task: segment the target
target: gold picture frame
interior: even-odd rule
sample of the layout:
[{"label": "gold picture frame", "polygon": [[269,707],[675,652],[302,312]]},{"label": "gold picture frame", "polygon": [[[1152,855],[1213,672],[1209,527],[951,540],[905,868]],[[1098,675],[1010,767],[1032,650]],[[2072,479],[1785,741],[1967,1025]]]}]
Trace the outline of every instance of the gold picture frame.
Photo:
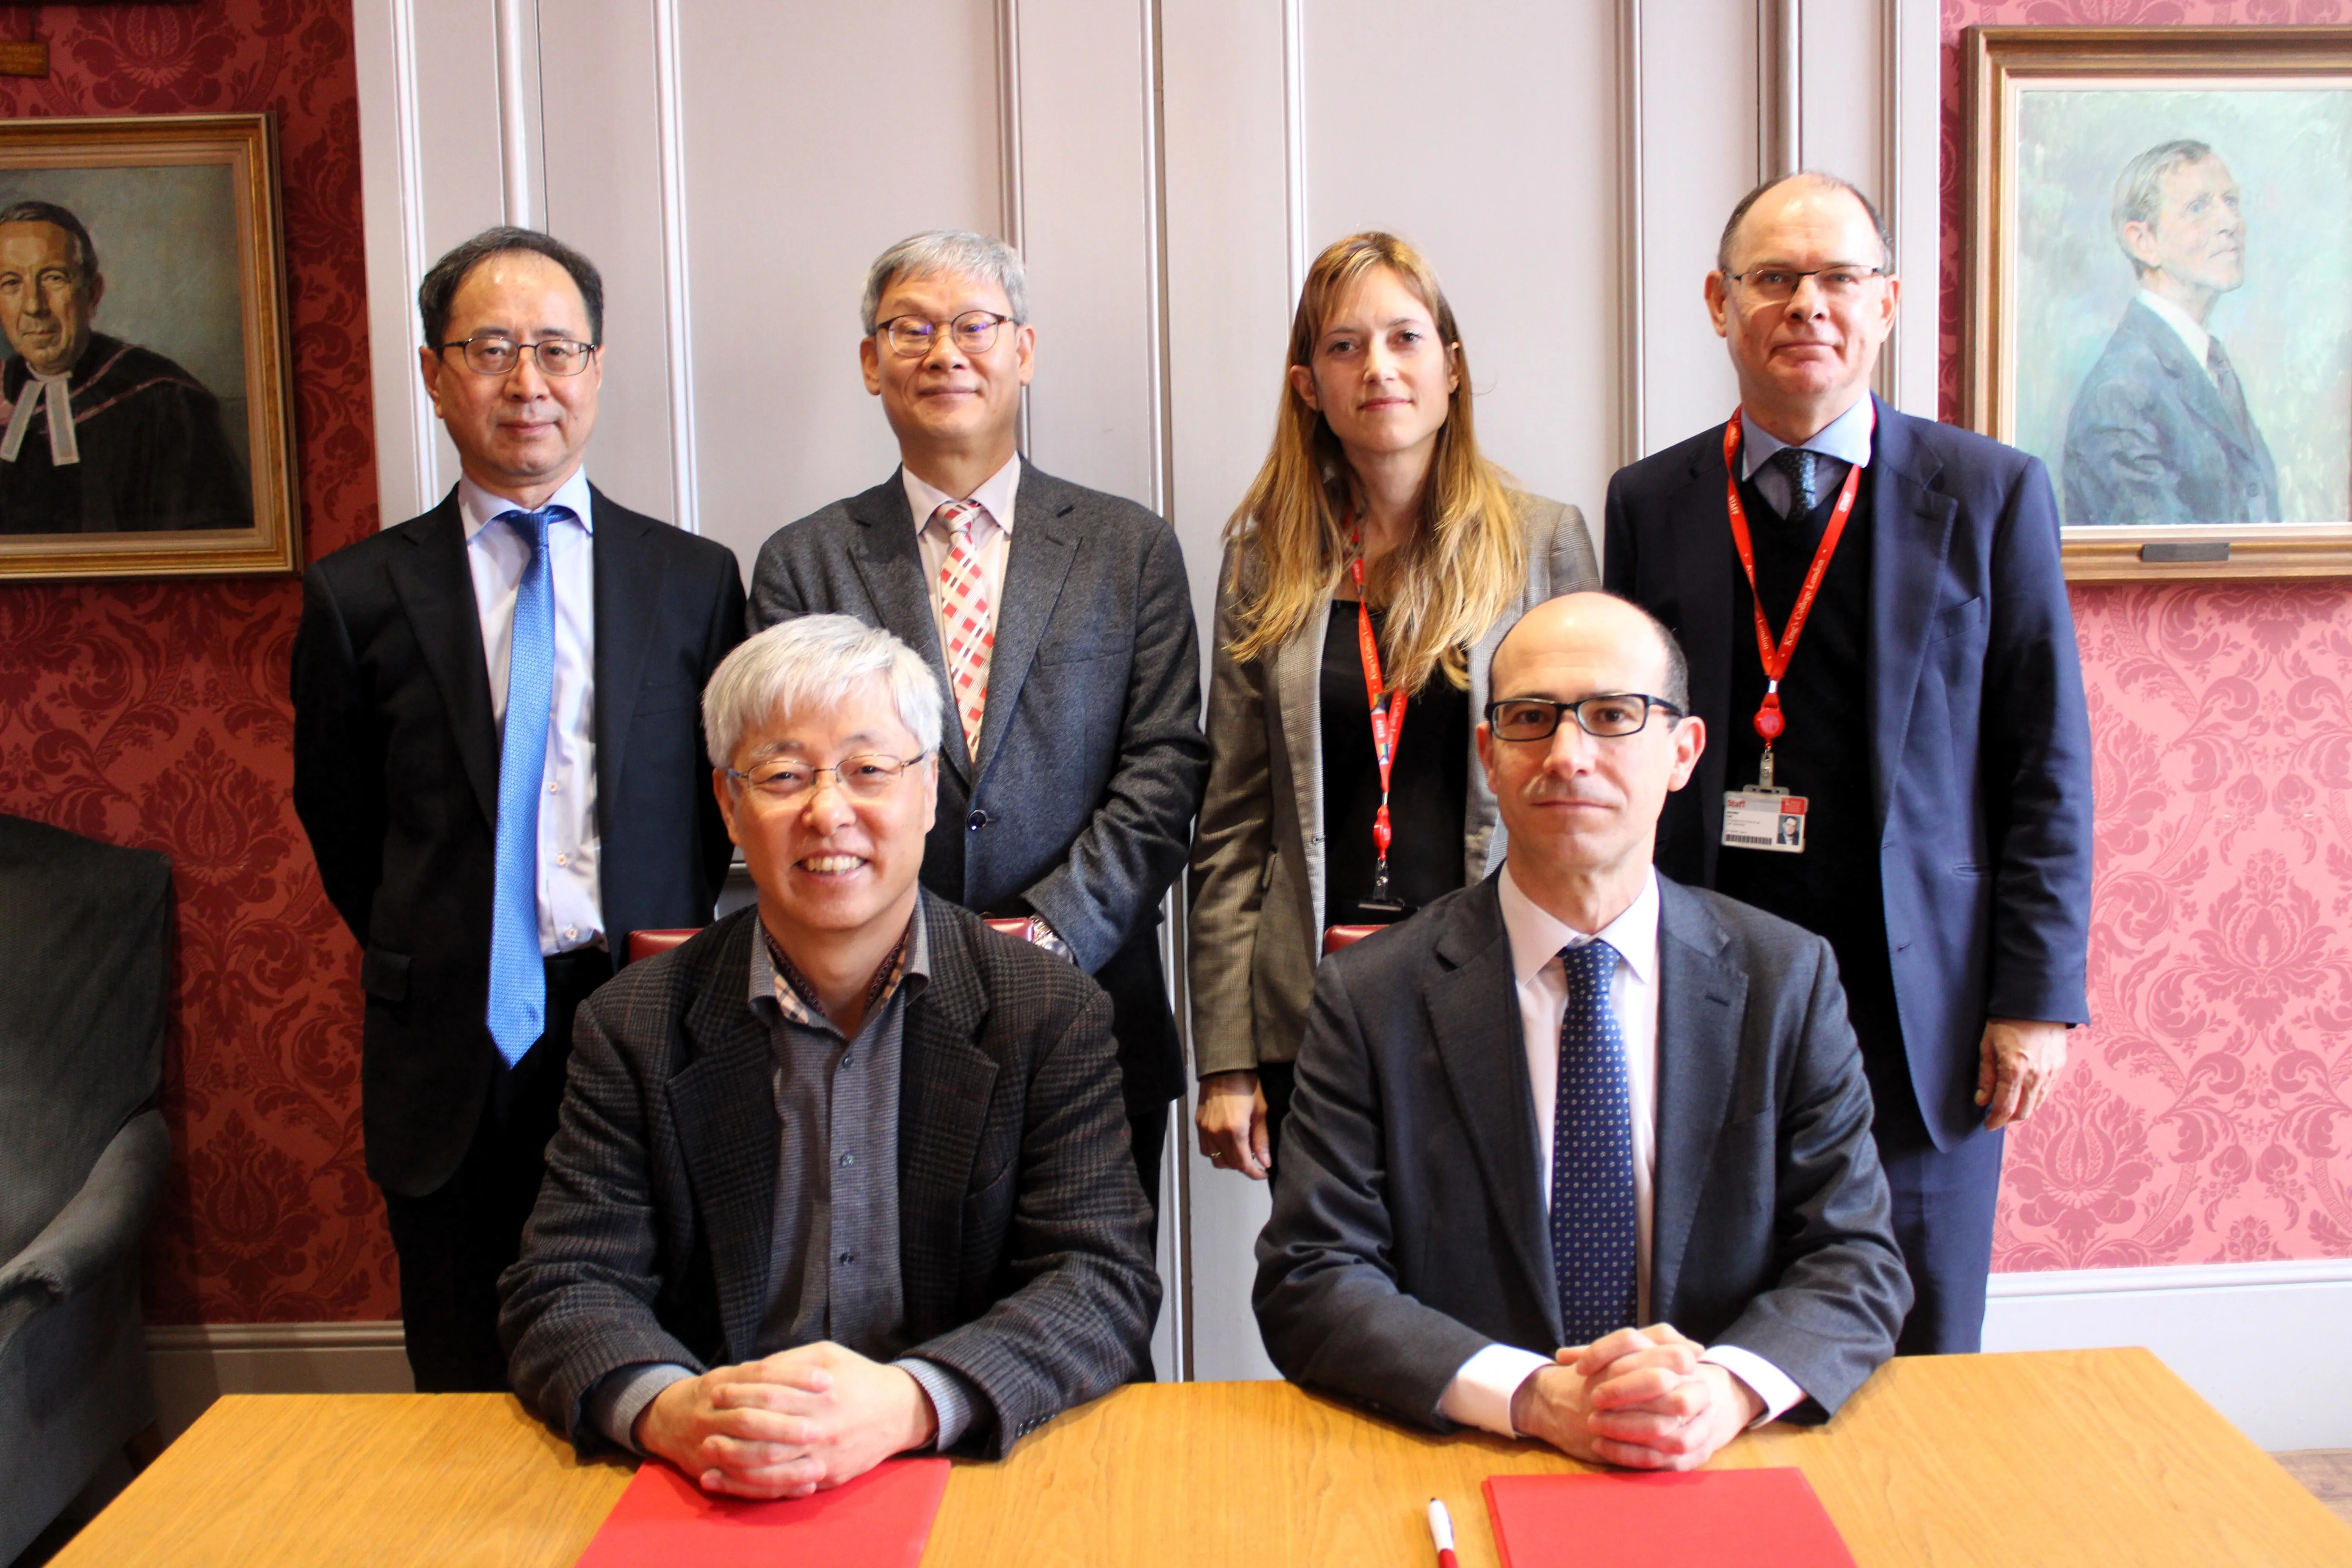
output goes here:
[{"label": "gold picture frame", "polygon": [[1970,427],[2043,457],[2060,493],[2066,575],[2074,580],[2352,576],[2352,26],[1972,26],[1966,30],[1961,402]]},{"label": "gold picture frame", "polygon": [[[302,565],[285,260],[274,115],[237,114],[16,120],[0,123],[0,214],[35,212],[0,226],[0,580],[287,574]],[[56,420],[57,391],[36,377],[45,355],[71,417]],[[96,266],[75,284],[83,246]],[[77,433],[61,444],[56,425]]]}]

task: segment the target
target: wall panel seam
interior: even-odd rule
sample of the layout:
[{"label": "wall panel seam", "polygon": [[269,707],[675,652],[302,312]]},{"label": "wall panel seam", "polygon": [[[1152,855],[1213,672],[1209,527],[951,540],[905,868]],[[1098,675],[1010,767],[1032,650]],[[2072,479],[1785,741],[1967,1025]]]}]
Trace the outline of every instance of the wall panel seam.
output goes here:
[{"label": "wall panel seam", "polygon": [[[427,267],[424,223],[423,162],[415,0],[390,0],[394,50],[394,125],[402,273],[402,315],[417,294]],[[435,416],[421,375],[404,378],[408,391],[408,453],[415,480],[415,501],[420,512],[439,498],[438,457],[434,445]],[[393,519],[380,516],[379,526],[390,526]]]},{"label": "wall panel seam", "polygon": [[690,300],[682,118],[682,70],[677,0],[653,0],[666,341],[669,398],[673,521],[685,531],[699,532]]}]

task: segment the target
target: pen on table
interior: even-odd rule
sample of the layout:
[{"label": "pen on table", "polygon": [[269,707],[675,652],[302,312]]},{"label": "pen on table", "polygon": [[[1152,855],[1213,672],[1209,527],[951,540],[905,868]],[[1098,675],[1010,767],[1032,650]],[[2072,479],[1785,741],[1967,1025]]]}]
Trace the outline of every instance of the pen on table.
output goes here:
[{"label": "pen on table", "polygon": [[1433,1498],[1428,1504],[1428,1520],[1432,1535],[1436,1548],[1439,1568],[1459,1568],[1454,1548],[1454,1538],[1449,1512],[1442,1500]]}]

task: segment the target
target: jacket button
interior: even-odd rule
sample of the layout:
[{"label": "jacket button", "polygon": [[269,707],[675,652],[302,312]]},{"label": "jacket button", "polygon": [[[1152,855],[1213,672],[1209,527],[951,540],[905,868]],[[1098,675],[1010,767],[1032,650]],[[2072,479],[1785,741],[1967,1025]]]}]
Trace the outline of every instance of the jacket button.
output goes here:
[{"label": "jacket button", "polygon": [[985,826],[991,819],[988,813],[982,809],[975,809],[968,816],[967,824],[969,829],[976,831]]}]

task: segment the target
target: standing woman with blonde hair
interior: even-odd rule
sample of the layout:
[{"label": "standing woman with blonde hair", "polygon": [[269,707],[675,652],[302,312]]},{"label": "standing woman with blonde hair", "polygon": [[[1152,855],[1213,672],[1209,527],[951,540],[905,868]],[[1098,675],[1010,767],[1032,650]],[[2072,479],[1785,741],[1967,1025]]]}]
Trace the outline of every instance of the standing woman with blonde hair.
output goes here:
[{"label": "standing woman with blonde hair", "polygon": [[1312,264],[1294,318],[1281,410],[1269,457],[1224,531],[1207,724],[1213,762],[1191,866],[1190,972],[1201,1149],[1213,1163],[1264,1180],[1272,1166],[1326,926],[1388,921],[1482,878],[1502,860],[1504,843],[1474,743],[1492,647],[1523,611],[1553,596],[1599,584],[1591,541],[1578,509],[1519,492],[1475,445],[1468,369],[1452,310],[1428,262],[1402,238],[1370,231],[1333,243]]}]

